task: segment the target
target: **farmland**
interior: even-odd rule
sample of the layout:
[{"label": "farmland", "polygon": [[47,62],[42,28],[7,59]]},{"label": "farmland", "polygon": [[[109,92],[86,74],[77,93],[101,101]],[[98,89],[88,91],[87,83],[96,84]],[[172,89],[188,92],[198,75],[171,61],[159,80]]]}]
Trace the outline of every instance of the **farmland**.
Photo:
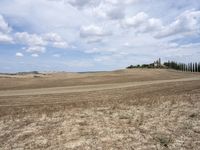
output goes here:
[{"label": "farmland", "polygon": [[155,150],[170,149],[197,150],[200,146],[200,74],[196,73],[176,71],[168,69],[132,69],[128,70],[120,70],[109,72],[83,73],[51,73],[19,75],[0,75],[0,149],[6,150],[17,149],[80,149],[101,149],[106,150],[110,149]]}]

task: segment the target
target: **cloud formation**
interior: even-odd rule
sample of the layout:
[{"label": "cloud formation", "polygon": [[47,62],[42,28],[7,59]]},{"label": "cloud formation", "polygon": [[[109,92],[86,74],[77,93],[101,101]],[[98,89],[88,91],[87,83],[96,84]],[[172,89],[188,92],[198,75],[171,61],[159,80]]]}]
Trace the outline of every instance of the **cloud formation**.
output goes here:
[{"label": "cloud formation", "polygon": [[80,30],[80,37],[86,39],[88,43],[89,41],[89,43],[92,42],[100,42],[101,40],[107,36],[111,35],[112,33],[108,31],[107,31],[103,28],[99,26],[95,25],[91,24],[93,25],[86,26],[82,26]]},{"label": "cloud formation", "polygon": [[18,52],[16,53],[16,57],[23,57],[24,55],[22,53]]},{"label": "cloud formation", "polygon": [[29,46],[45,46],[47,44],[45,40],[43,40],[43,38],[35,34],[30,34],[26,32],[18,32],[15,34],[16,40],[16,41]]},{"label": "cloud formation", "polygon": [[106,31],[101,27],[94,25],[88,25],[90,26],[85,26],[81,27],[80,34],[80,36],[84,38],[91,37],[100,37],[109,35],[110,33]]},{"label": "cloud formation", "polygon": [[188,10],[182,13],[177,17],[175,21],[174,21],[170,24],[166,26],[161,30],[159,34],[157,34],[157,37],[160,38],[171,36],[179,34],[183,35],[194,34],[199,34],[200,32],[200,11],[190,10]]},{"label": "cloud formation", "polygon": [[4,34],[0,32],[0,43],[12,43],[13,41],[12,37],[8,36],[10,35]]},{"label": "cloud formation", "polygon": [[27,52],[34,53],[38,53],[36,54],[41,53],[45,53],[46,52],[46,48],[42,46],[31,46],[27,48],[26,51]]},{"label": "cloud formation", "polygon": [[122,27],[127,28],[135,28],[133,29],[137,32],[146,32],[159,31],[163,28],[162,21],[159,19],[155,18],[151,18],[148,16],[149,15],[143,12],[141,12],[139,13],[134,16],[125,18],[122,22]]},{"label": "cloud formation", "polygon": [[3,16],[1,14],[0,16],[0,32],[7,33],[8,33],[12,30],[11,29],[8,24],[5,20]]},{"label": "cloud formation", "polygon": [[39,55],[35,53],[30,56],[34,57],[39,57]]},{"label": "cloud formation", "polygon": [[[136,63],[147,63],[152,61],[158,57],[165,59],[180,59],[180,61],[186,61],[185,55],[191,60],[195,61],[200,55],[198,51],[200,48],[200,3],[195,0],[188,1],[184,0],[180,2],[171,0],[165,1],[139,0],[48,0],[25,0],[5,1],[0,1],[0,49],[7,58],[12,51],[14,57],[19,51],[25,56],[20,59],[32,56],[39,58],[33,60],[48,62],[48,66],[57,68],[61,68],[54,65],[53,59],[57,60],[59,64],[63,64],[58,61],[63,61],[75,62],[75,60],[82,60],[82,64],[87,64],[88,62],[92,64],[89,69],[115,69]],[[77,70],[81,69],[81,65],[77,65]],[[4,59],[3,56],[0,55],[0,59]],[[5,49],[9,49],[7,53]]]},{"label": "cloud formation", "polygon": [[68,46],[67,42],[64,41],[61,36],[55,33],[48,33],[44,35],[43,34],[43,39],[52,45],[53,47],[58,48],[67,48]]},{"label": "cloud formation", "polygon": [[5,20],[3,16],[0,14],[0,43],[12,43],[13,41],[12,37],[8,34],[10,33],[12,29],[10,28],[8,24]]}]

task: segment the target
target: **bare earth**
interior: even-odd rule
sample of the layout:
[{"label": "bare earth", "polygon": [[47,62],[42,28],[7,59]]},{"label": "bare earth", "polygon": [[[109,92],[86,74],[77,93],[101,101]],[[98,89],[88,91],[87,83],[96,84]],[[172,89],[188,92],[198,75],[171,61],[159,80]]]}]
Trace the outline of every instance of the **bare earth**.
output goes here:
[{"label": "bare earth", "polygon": [[132,70],[122,70],[110,72],[88,73],[62,73],[31,75],[20,75],[16,76],[4,75],[0,75],[0,149],[4,150],[19,149],[53,149],[65,150],[72,149],[99,149],[108,150],[112,149],[149,150],[168,149],[175,150],[179,149],[186,150],[198,150],[200,146],[200,73],[179,72],[171,70],[147,69],[134,69]]}]

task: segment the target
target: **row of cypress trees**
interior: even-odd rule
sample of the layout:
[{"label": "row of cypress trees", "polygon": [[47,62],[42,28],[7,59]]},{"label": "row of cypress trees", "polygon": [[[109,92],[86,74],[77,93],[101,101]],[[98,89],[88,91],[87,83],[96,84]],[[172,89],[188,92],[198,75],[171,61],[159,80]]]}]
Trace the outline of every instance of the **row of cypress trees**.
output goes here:
[{"label": "row of cypress trees", "polygon": [[187,64],[183,63],[178,63],[174,61],[170,61],[166,62],[163,64],[169,68],[183,71],[198,72],[200,72],[200,61],[199,63],[197,62],[192,62]]}]

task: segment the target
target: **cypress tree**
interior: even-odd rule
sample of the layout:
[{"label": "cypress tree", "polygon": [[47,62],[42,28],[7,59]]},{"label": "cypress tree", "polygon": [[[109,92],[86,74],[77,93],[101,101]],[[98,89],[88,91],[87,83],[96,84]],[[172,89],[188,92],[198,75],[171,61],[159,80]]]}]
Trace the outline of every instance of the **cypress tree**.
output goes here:
[{"label": "cypress tree", "polygon": [[193,72],[193,65],[194,64],[190,63],[191,68],[191,72]]},{"label": "cypress tree", "polygon": [[198,64],[198,72],[200,72],[200,61]]},{"label": "cypress tree", "polygon": [[195,72],[198,72],[198,63],[196,61],[195,66]]},{"label": "cypress tree", "polygon": [[195,63],[193,63],[193,72],[195,72]]}]

